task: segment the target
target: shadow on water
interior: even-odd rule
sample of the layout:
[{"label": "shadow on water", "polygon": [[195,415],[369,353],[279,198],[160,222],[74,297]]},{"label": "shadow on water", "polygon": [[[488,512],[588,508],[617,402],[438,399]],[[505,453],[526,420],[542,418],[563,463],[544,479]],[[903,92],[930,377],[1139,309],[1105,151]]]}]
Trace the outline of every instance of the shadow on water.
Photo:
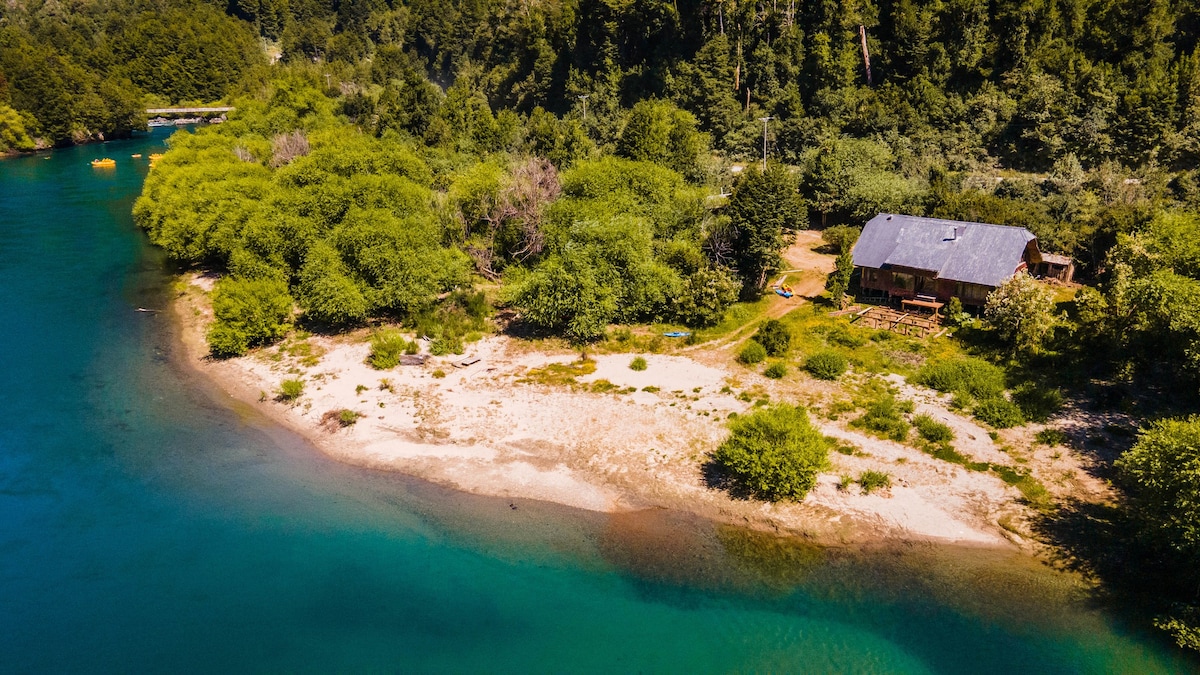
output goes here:
[{"label": "shadow on water", "polygon": [[[1053,545],[1049,558],[1054,566],[1096,580],[1088,597],[1090,604],[1142,629],[1151,625],[1156,618],[1170,612],[1175,603],[1200,604],[1200,589],[1188,581],[1195,578],[1195,568],[1174,552],[1163,548],[1163,542],[1147,533],[1129,509],[1118,504],[1099,504],[1074,500],[1036,521],[1034,525],[1040,537]],[[1154,631],[1150,637],[1170,650],[1174,645],[1165,633]],[[1200,655],[1188,651],[1186,656],[1200,672]]]}]

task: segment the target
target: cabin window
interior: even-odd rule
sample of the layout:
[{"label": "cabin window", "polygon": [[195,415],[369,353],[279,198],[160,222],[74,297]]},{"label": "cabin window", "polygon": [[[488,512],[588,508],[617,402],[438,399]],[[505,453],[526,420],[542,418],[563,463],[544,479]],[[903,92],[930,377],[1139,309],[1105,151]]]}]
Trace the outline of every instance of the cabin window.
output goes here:
[{"label": "cabin window", "polygon": [[898,273],[893,273],[893,289],[900,290],[910,291],[914,290],[915,284],[915,278],[912,274]]},{"label": "cabin window", "polygon": [[878,282],[878,270],[874,269],[866,269],[865,272],[867,282],[874,283]]}]

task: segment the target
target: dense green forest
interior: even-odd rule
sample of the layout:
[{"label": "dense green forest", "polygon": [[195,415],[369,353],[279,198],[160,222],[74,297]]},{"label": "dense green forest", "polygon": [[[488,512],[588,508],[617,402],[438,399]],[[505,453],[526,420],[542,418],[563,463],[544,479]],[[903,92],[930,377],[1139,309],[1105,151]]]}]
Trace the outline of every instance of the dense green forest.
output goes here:
[{"label": "dense green forest", "polygon": [[146,104],[218,100],[239,89],[256,65],[267,63],[252,26],[227,15],[219,5],[185,1],[118,0],[101,2],[15,2],[0,6],[0,149],[31,149],[36,143],[42,146],[126,136],[136,129],[144,129]]},{"label": "dense green forest", "polygon": [[[262,0],[113,0],[85,3],[18,0],[0,5],[0,152],[125,135],[140,127],[147,103],[233,101],[239,109],[225,125],[175,137],[134,209],[138,222],[176,262],[225,271],[214,293],[213,353],[230,356],[276,339],[294,323],[331,332],[386,319],[403,322],[432,338],[439,350],[456,351],[493,301],[512,310],[522,328],[583,343],[600,340],[619,322],[710,327],[739,299],[753,300],[776,270],[791,231],[811,225],[826,228],[832,247],[846,249],[854,227],[881,210],[1026,226],[1044,250],[1072,255],[1088,285],[1072,300],[1040,311],[1037,334],[1008,333],[1000,323],[959,332],[960,339],[1042,390],[1126,412],[1147,425],[1111,476],[1131,496],[1117,515],[1062,511],[1056,526],[1073,523],[1106,551],[1071,550],[1101,577],[1134,559],[1157,586],[1134,591],[1182,602],[1158,620],[1183,643],[1200,648],[1195,571],[1200,560],[1200,448],[1196,444],[1200,379],[1200,4],[1162,0],[716,1]],[[845,263],[833,293],[854,292]],[[994,316],[1024,312],[1015,299]],[[1086,525],[1099,521],[1114,528],[1098,535]]]}]

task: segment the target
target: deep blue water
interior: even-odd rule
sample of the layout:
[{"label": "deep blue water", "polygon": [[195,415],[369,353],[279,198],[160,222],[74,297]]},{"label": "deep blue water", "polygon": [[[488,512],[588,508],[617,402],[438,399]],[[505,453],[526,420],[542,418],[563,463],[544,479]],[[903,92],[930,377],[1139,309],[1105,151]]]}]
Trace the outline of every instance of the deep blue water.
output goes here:
[{"label": "deep blue water", "polygon": [[[129,154],[160,149],[166,134],[0,161],[0,520],[0,672],[519,672],[1128,673],[1185,672],[1196,665],[1092,603],[1077,583],[1013,554],[935,549],[867,553],[826,552],[662,512],[609,517],[542,505],[461,495],[406,478],[340,465],[224,397],[177,365],[167,316],[133,310],[165,307],[170,291],[169,271],[131,223],[130,210],[148,166]],[[115,171],[94,170],[86,162],[101,155],[119,160]]]}]

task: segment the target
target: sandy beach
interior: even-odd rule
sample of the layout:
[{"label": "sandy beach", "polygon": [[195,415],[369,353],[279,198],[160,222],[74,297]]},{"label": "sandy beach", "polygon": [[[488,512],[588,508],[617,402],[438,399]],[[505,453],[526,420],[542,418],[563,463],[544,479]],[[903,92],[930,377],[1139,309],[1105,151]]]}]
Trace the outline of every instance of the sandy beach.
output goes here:
[{"label": "sandy beach", "polygon": [[[307,437],[324,452],[340,461],[408,474],[466,491],[514,500],[543,500],[596,511],[616,512],[655,508],[679,509],[722,521],[839,543],[902,539],[989,546],[1025,545],[1025,509],[1016,490],[992,474],[967,471],[908,446],[859,433],[840,421],[811,416],[824,433],[860,449],[852,455],[831,453],[832,468],[802,503],[772,503],[737,499],[705,484],[704,459],[726,437],[729,416],[752,408],[742,391],[766,392],[771,400],[808,403],[829,399],[836,385],[801,377],[775,382],[735,364],[737,341],[701,345],[667,354],[644,354],[646,370],[631,370],[632,353],[593,355],[594,369],[571,384],[550,384],[529,375],[550,364],[571,364],[580,354],[567,350],[535,351],[529,342],[496,334],[468,344],[464,354],[430,358],[425,364],[378,371],[367,365],[370,332],[366,329],[336,337],[312,336],[225,361],[209,359],[202,335],[212,315],[206,299],[211,279],[194,274],[185,278],[174,306],[189,363],[228,393]],[[956,430],[956,449],[975,460],[1011,463],[981,426],[949,410],[945,398],[895,379],[905,397]],[[1053,459],[1033,457],[1030,466],[1054,490],[1100,494],[1104,486],[1086,479],[1047,481],[1052,476],[1084,476],[1078,457],[1058,453]],[[870,494],[838,487],[840,477],[869,469],[887,471],[893,487]],[[302,378],[305,393],[294,403],[276,399],[282,379]],[[329,417],[346,408],[359,414],[356,424],[341,426]],[[1003,441],[1028,444],[1029,429],[1008,431]]]}]

